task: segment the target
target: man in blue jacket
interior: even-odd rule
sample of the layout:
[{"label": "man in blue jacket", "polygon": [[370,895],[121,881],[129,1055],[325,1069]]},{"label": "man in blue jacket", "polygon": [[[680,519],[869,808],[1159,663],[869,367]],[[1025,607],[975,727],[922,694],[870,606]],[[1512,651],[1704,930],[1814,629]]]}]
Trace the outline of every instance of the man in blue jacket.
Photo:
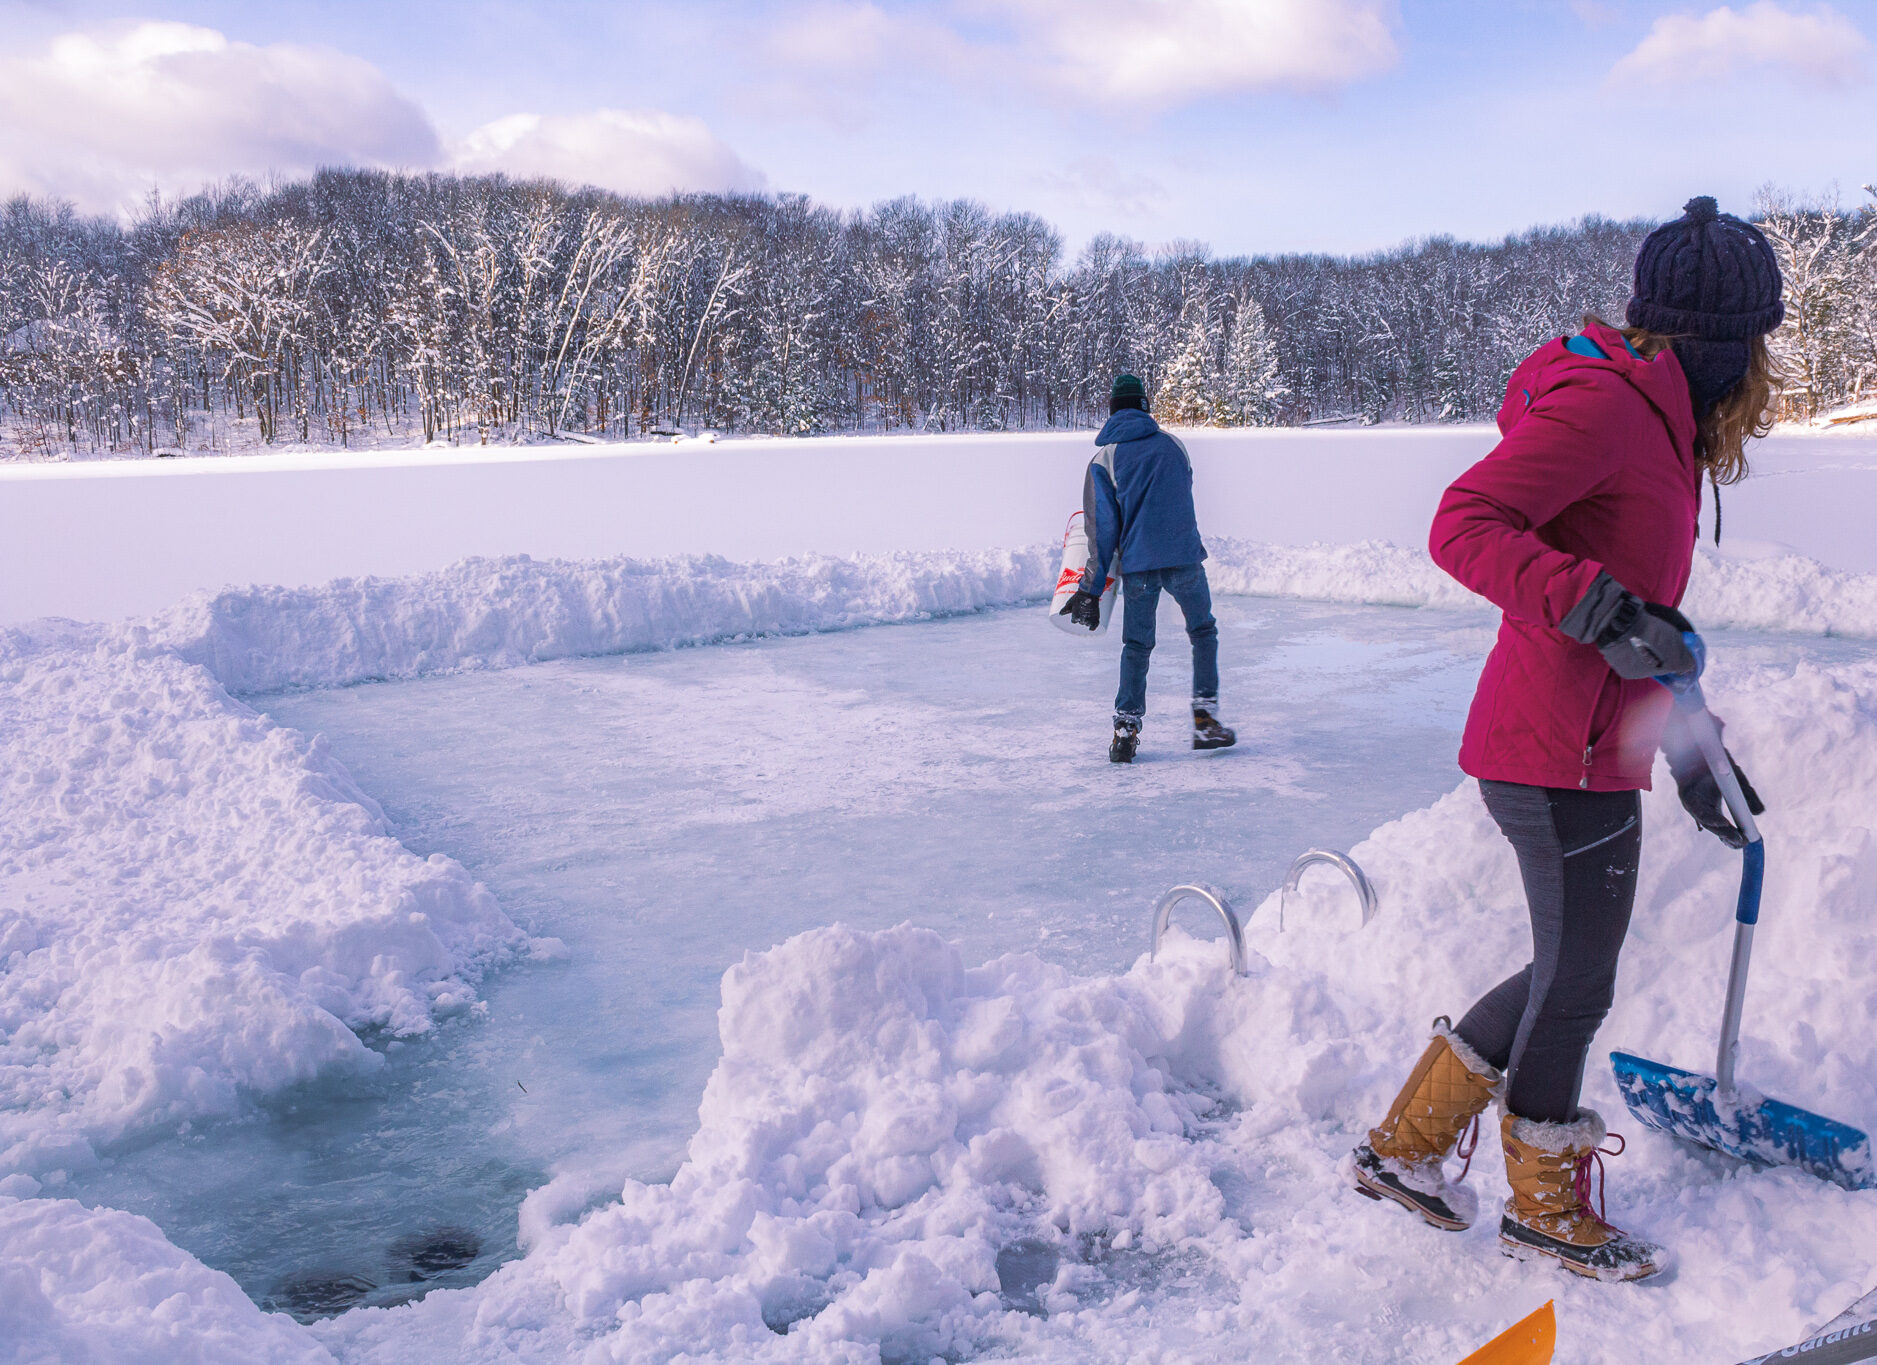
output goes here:
[{"label": "man in blue jacket", "polygon": [[1110,416],[1096,438],[1097,452],[1088,469],[1083,497],[1089,554],[1080,585],[1061,612],[1092,631],[1099,626],[1099,598],[1107,569],[1119,549],[1124,608],[1121,671],[1109,757],[1112,762],[1131,763],[1137,751],[1160,594],[1165,589],[1182,609],[1193,650],[1193,749],[1206,750],[1233,746],[1236,734],[1218,721],[1217,625],[1211,613],[1209,587],[1202,561],[1207,557],[1196,523],[1190,458],[1181,441],[1162,430],[1148,413],[1143,382],[1129,373],[1116,377],[1111,390]]}]

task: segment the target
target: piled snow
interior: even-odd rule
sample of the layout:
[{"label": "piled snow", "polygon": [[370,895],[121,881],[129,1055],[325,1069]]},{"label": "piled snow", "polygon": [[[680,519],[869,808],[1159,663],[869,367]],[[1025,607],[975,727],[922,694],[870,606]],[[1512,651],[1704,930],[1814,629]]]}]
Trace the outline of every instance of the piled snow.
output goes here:
[{"label": "piled snow", "polygon": [[92,1158],[91,1144],[147,1127],[231,1112],[241,1091],[268,1092],[331,1068],[379,1065],[354,1030],[424,1033],[435,1017],[471,1008],[480,968],[515,946],[520,933],[459,865],[440,856],[419,860],[389,835],[380,811],[324,749],[233,700],[205,671],[167,652],[99,648],[87,653],[44,652],[0,664],[0,791],[7,818],[0,822],[0,1172],[47,1178]]},{"label": "piled snow", "polygon": [[261,588],[193,598],[151,622],[151,636],[212,671],[231,691],[252,692],[519,664],[574,655],[666,648],[756,634],[793,633],[926,618],[1034,598],[1052,579],[1055,567],[1039,549],[1025,552],[930,553],[850,558],[809,556],[767,565],[735,565],[719,559],[536,561],[526,556],[472,560],[418,578],[342,580],[318,589]]},{"label": "piled snow", "polygon": [[[745,635],[907,620],[1042,597],[1055,555],[1035,550],[792,560],[748,567],[712,560],[566,562],[476,559],[414,580],[344,580],[316,590],[252,589],[197,596],[147,623],[111,628],[48,621],[0,634],[0,690],[17,720],[0,735],[10,814],[0,832],[0,960],[19,962],[0,978],[7,1112],[0,1120],[0,1171],[54,1172],[88,1156],[88,1144],[148,1126],[229,1111],[241,1090],[267,1091],[335,1067],[375,1064],[357,1029],[422,1032],[436,1016],[469,1006],[480,968],[514,946],[518,933],[454,862],[414,859],[390,838],[375,807],[321,748],[260,718],[226,694],[514,664],[565,655],[666,647]],[[1366,602],[1482,605],[1416,552],[1381,544],[1298,548],[1220,541],[1211,569],[1218,591]],[[1877,580],[1790,558],[1735,562],[1699,555],[1688,607],[1700,622],[1877,635]]]},{"label": "piled snow", "polygon": [[443,570],[415,577],[343,579],[315,588],[254,587],[193,595],[147,621],[113,627],[49,619],[0,631],[0,660],[109,643],[123,649],[166,650],[207,668],[231,693],[244,694],[521,665],[555,658],[671,648],[755,635],[796,633],[916,620],[1039,599],[1054,581],[1057,553],[1035,547],[1022,551],[942,552],[850,557],[806,556],[768,564],[734,564],[711,556],[654,560],[542,561],[525,556],[466,560]]},{"label": "piled snow", "polygon": [[70,1362],[196,1362],[200,1365],[306,1365],[331,1364],[333,1357],[291,1318],[258,1310],[229,1276],[209,1269],[174,1245],[147,1219],[111,1209],[90,1210],[70,1200],[16,1200],[0,1196],[0,1356],[19,1365],[63,1365]]},{"label": "piled snow", "polygon": [[[706,1089],[688,1158],[670,1185],[627,1184],[620,1201],[571,1226],[536,1226],[534,1250],[470,1295],[433,1295],[418,1312],[362,1312],[318,1329],[345,1360],[442,1360],[520,1348],[527,1358],[564,1358],[599,1339],[610,1359],[918,1360],[1047,1342],[1049,1332],[1000,1298],[999,1250],[1030,1241],[1060,1260],[1036,1286],[1041,1306],[1073,1317],[1096,1274],[1081,1261],[1118,1251],[1140,1256],[1226,1246],[1233,1239],[1209,1144],[1189,1141],[1218,1103],[1194,1088],[1225,1082],[1236,1099],[1261,1106],[1264,1122],[1314,1125],[1333,1109],[1353,1058],[1341,1044],[1307,1043],[1278,1056],[1225,1055],[1225,1039],[1290,1037],[1297,1021],[1334,1015],[1317,982],[1298,977],[1234,983],[1214,946],[1177,937],[1159,959],[1122,977],[1079,979],[1026,953],[966,969],[954,946],[912,925],[866,934],[835,924],[749,957],[725,975],[720,1023],[724,1054]],[[472,1297],[478,1330],[461,1337]]]},{"label": "piled snow", "polygon": [[1358,604],[1488,609],[1490,605],[1440,570],[1424,549],[1406,549],[1381,541],[1329,545],[1285,546],[1223,538],[1208,539],[1208,578],[1213,592]]},{"label": "piled snow", "polygon": [[[1490,605],[1442,572],[1423,549],[1404,549],[1384,542],[1294,547],[1221,539],[1210,542],[1209,576],[1215,592],[1351,603],[1491,610]],[[1779,555],[1750,559],[1728,559],[1702,546],[1695,556],[1690,584],[1682,607],[1698,625],[1877,638],[1877,576],[1832,569],[1804,556]]]},{"label": "piled snow", "polygon": [[[109,644],[123,650],[166,650],[207,669],[229,690],[239,695],[526,664],[554,658],[679,647],[754,635],[798,633],[919,619],[1043,599],[1055,578],[1059,549],[1035,545],[1024,550],[799,557],[768,564],[736,564],[714,557],[565,561],[512,557],[472,560],[416,577],[342,579],[317,588],[250,587],[196,595],[144,622],[112,627],[48,619],[0,631],[0,660]],[[1425,552],[1378,541],[1297,547],[1214,537],[1208,569],[1214,592],[1347,603],[1489,610],[1491,606],[1443,573]],[[1877,574],[1846,573],[1794,555],[1738,560],[1698,552],[1685,607],[1699,624],[1877,638]]]}]

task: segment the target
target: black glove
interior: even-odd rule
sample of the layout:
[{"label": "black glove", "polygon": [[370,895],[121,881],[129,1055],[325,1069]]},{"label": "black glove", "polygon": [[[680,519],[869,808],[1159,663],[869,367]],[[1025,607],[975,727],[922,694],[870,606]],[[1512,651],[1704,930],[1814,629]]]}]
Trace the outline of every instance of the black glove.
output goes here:
[{"label": "black glove", "polygon": [[[1683,806],[1699,825],[1715,835],[1731,848],[1743,848],[1747,841],[1745,835],[1731,819],[1718,783],[1677,712],[1665,736],[1665,749]],[[1764,805],[1731,753],[1723,749],[1752,814],[1756,817],[1764,813]]]},{"label": "black glove", "polygon": [[1100,624],[1100,613],[1099,598],[1094,594],[1084,590],[1078,590],[1068,600],[1058,614],[1068,616],[1075,624],[1084,626],[1092,632],[1098,629]]},{"label": "black glove", "polygon": [[1676,608],[1642,601],[1602,571],[1584,596],[1559,624],[1564,635],[1597,647],[1613,671],[1625,679],[1648,679],[1659,675],[1693,673],[1698,664],[1682,634],[1694,628]]}]

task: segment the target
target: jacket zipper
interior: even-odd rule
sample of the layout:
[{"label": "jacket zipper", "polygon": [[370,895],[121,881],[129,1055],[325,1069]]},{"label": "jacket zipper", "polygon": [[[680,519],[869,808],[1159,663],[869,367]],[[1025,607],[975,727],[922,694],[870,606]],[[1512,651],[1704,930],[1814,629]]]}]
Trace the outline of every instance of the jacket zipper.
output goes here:
[{"label": "jacket zipper", "polygon": [[[1593,698],[1583,731],[1585,742],[1582,758],[1582,770],[1579,783],[1579,790],[1588,790],[1595,747],[1595,743],[1590,737],[1604,690],[1609,686],[1614,674],[1604,678]],[[1612,718],[1612,726],[1620,719],[1621,701],[1619,695],[1617,716]]]}]

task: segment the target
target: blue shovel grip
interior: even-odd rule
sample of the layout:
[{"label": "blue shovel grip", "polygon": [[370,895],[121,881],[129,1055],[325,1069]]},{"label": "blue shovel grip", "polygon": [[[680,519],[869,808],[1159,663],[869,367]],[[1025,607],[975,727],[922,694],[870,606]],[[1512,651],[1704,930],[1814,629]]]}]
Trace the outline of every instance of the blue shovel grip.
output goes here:
[{"label": "blue shovel grip", "polygon": [[1700,675],[1705,671],[1706,657],[1705,641],[1695,631],[1684,631],[1681,637],[1695,660],[1695,668],[1688,673],[1656,675],[1655,680],[1672,694],[1678,706],[1691,711],[1705,709],[1705,701],[1699,683]]},{"label": "blue shovel grip", "polygon": [[1743,925],[1756,925],[1759,916],[1765,861],[1763,840],[1757,840],[1747,843],[1742,850],[1742,876],[1736,912],[1736,922]]}]

